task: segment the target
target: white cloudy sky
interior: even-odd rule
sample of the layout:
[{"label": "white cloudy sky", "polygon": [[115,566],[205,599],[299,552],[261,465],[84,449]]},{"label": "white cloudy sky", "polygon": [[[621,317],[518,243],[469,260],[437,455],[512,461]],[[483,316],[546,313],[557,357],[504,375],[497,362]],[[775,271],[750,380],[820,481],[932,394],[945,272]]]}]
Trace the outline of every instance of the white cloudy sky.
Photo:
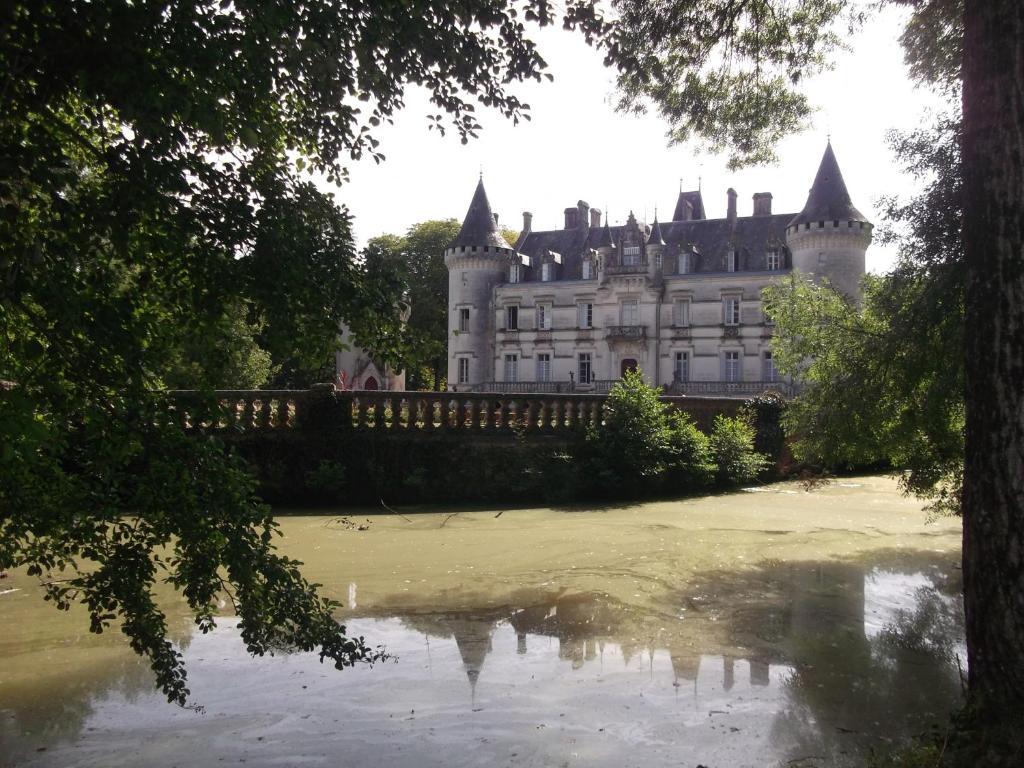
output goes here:
[{"label": "white cloudy sky", "polygon": [[[695,189],[700,176],[708,217],[725,216],[726,189],[732,185],[739,193],[740,215],[749,215],[753,192],[772,191],[776,213],[801,210],[829,134],[855,205],[877,223],[876,199],[883,194],[912,192],[912,185],[896,166],[884,138],[891,128],[909,129],[920,123],[926,110],[942,105],[934,94],[910,86],[897,40],[903,11],[891,9],[878,14],[851,43],[852,50],[838,58],[836,67],[806,84],[812,103],[820,110],[807,130],[786,140],[778,147],[779,164],[729,173],[723,156],[697,154],[691,146],[667,146],[664,125],[655,114],[637,117],[613,111],[613,73],[602,66],[599,55],[571,33],[547,29],[537,38],[555,81],[519,86],[518,95],[532,106],[532,121],[515,126],[496,113],[483,113],[481,137],[464,146],[452,132],[443,137],[426,130],[428,103],[419,92],[409,92],[406,107],[393,124],[378,132],[387,160],[379,166],[367,161],[351,165],[351,179],[336,194],[353,212],[358,243],[384,232],[401,233],[417,221],[464,216],[481,167],[491,203],[504,225],[519,229],[523,210],[534,213],[534,229],[560,228],[563,209],[581,198],[611,214],[612,224],[622,222],[631,210],[651,220],[656,206],[662,218],[670,217],[681,179],[686,189]],[[868,271],[885,272],[895,255],[876,245],[867,252]]]}]

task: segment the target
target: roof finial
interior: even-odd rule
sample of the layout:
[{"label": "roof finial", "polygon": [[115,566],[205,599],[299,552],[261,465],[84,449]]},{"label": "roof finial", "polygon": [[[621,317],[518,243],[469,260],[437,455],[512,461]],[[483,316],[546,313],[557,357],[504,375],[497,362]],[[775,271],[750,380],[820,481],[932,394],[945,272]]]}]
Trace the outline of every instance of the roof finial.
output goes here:
[{"label": "roof finial", "polygon": [[482,181],[482,172],[483,174],[482,168],[482,164],[480,164],[479,169],[479,180]]},{"label": "roof finial", "polygon": [[682,193],[683,189],[683,179],[681,176],[679,179],[679,192]]},{"label": "roof finial", "polygon": [[698,177],[698,192],[702,191],[702,177],[700,174]]}]

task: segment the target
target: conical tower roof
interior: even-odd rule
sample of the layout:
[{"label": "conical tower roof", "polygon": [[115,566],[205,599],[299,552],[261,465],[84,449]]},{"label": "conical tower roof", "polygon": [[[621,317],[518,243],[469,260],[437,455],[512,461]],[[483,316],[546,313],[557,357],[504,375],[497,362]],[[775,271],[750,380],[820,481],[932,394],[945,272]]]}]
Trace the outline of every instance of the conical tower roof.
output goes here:
[{"label": "conical tower roof", "polygon": [[593,240],[590,246],[594,248],[609,247],[613,247],[613,240],[611,231],[607,220],[601,229],[594,232]]},{"label": "conical tower roof", "polygon": [[789,224],[793,226],[813,221],[838,220],[869,221],[853,205],[833,150],[830,141],[827,145],[804,208]]},{"label": "conical tower roof", "polygon": [[647,243],[649,245],[664,246],[665,242],[663,237],[661,228],[656,215]]},{"label": "conical tower roof", "polygon": [[460,231],[449,247],[479,247],[488,246],[512,250],[512,246],[508,244],[501,234],[493,214],[481,177],[479,181]]}]

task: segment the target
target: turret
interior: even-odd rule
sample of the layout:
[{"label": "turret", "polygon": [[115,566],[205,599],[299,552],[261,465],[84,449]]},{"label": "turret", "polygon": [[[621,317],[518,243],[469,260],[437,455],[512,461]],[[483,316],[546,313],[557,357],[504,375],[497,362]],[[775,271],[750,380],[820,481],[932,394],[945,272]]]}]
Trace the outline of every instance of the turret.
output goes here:
[{"label": "turret", "polygon": [[478,184],[459,233],[445,251],[445,263],[449,272],[449,310],[448,387],[465,391],[478,384],[493,379],[493,313],[490,308],[493,289],[497,284],[525,278],[524,268],[515,249],[506,242],[499,230],[481,179]]},{"label": "turret", "polygon": [[859,302],[861,296],[860,282],[865,272],[865,252],[871,241],[873,225],[853,205],[830,142],[827,145],[804,208],[787,226],[787,243],[792,253],[793,267],[817,280],[826,280],[838,290]]},{"label": "turret", "polygon": [[648,263],[648,270],[652,277],[662,272],[663,266],[663,255],[666,243],[663,236],[661,227],[657,217],[657,213],[655,214],[654,222],[647,240],[646,248]]}]

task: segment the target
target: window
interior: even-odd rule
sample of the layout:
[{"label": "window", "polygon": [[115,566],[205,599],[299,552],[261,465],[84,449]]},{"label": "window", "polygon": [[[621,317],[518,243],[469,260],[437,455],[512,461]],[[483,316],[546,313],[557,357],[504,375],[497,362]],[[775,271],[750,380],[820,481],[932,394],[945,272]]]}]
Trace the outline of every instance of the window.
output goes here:
[{"label": "window", "polygon": [[549,382],[551,379],[551,355],[548,353],[538,353],[536,356],[536,382]]},{"label": "window", "polygon": [[655,267],[657,271],[661,271],[663,268],[663,256],[661,252],[658,252],[655,256]]},{"label": "window", "polygon": [[470,308],[460,308],[459,313],[459,321],[458,328],[459,332],[464,333],[469,332]]},{"label": "window", "polygon": [[593,304],[588,302],[578,303],[578,324],[580,329],[589,329],[593,327]]},{"label": "window", "polygon": [[536,308],[536,330],[550,330],[552,326],[552,317],[551,306],[547,304],[538,304]]},{"label": "window", "polygon": [[469,358],[458,358],[458,384],[465,384],[469,382]]},{"label": "window", "polygon": [[723,372],[724,380],[728,382],[736,382],[740,381],[740,353],[737,351],[727,351],[724,355],[724,370]]},{"label": "window", "polygon": [[731,249],[727,252],[726,259],[726,271],[730,272],[734,272],[738,271],[738,253],[735,249]]},{"label": "window", "polygon": [[689,274],[692,270],[692,261],[690,253],[680,253],[678,259],[678,274]]},{"label": "window", "polygon": [[673,305],[673,326],[678,327],[688,327],[690,324],[690,299],[676,299]]},{"label": "window", "polygon": [[777,371],[774,363],[773,354],[770,350],[763,352],[762,371],[762,380],[766,382],[773,382],[777,381]]},{"label": "window", "polygon": [[678,351],[674,353],[673,381],[684,382],[689,380],[689,351]]},{"label": "window", "polygon": [[640,263],[640,246],[624,246],[623,251],[623,265],[636,265]]},{"label": "window", "polygon": [[519,283],[521,279],[521,264],[512,264],[509,268],[509,283]]},{"label": "window", "polygon": [[553,280],[553,265],[551,262],[547,262],[542,264],[542,268],[541,279],[545,282]]},{"label": "window", "polygon": [[592,279],[592,272],[593,264],[591,259],[587,258],[582,261],[581,268],[582,279],[587,280]]},{"label": "window", "polygon": [[518,354],[506,354],[504,357],[504,381],[509,382],[514,382],[518,381]]},{"label": "window", "polygon": [[740,298],[736,296],[723,297],[723,320],[725,325],[730,326],[737,326],[740,322]]},{"label": "window", "polygon": [[518,330],[518,313],[519,307],[516,305],[511,305],[506,307],[506,322],[505,329],[511,331]]},{"label": "window", "polygon": [[770,249],[767,253],[766,266],[769,271],[777,271],[781,269],[781,252],[777,249]]},{"label": "window", "polygon": [[591,353],[578,353],[578,380],[580,384],[588,384],[593,381],[592,358]]},{"label": "window", "polygon": [[629,301],[623,301],[621,305],[621,325],[626,326],[634,326],[638,324],[638,302],[634,300]]}]

